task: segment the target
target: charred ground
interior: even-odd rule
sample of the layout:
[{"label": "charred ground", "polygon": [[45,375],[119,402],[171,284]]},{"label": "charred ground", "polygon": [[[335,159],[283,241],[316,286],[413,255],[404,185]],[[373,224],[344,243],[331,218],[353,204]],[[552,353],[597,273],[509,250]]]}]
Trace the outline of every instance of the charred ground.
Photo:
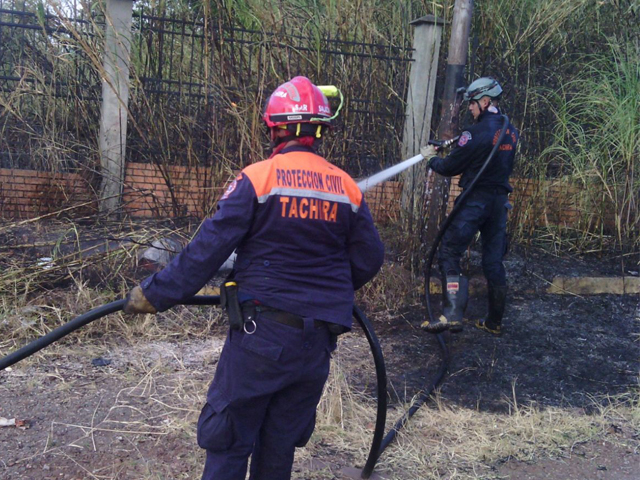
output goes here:
[{"label": "charred ground", "polygon": [[[72,336],[0,376],[0,417],[27,420],[29,429],[0,428],[0,479],[176,479],[199,478],[202,456],[195,443],[195,422],[202,398],[213,373],[226,328],[215,321],[208,328],[208,337],[180,336],[146,340],[143,333],[134,348],[120,337],[102,333],[97,326],[80,341]],[[586,296],[548,294],[548,286],[555,276],[606,276],[637,275],[637,262],[620,263],[620,257],[553,257],[539,251],[515,249],[505,261],[511,288],[502,337],[497,338],[479,331],[469,321],[462,333],[446,336],[450,355],[449,372],[439,390],[441,402],[482,412],[507,412],[516,404],[566,408],[587,413],[606,403],[610,397],[638,390],[640,313],[638,297],[606,295]],[[443,360],[436,338],[419,330],[426,310],[418,304],[371,317],[385,355],[389,381],[390,417],[398,414],[430,381]],[[612,425],[612,435],[636,446],[631,449],[609,441],[579,445],[560,460],[543,457],[528,465],[506,459],[488,466],[486,473],[463,472],[457,477],[443,475],[433,478],[590,479],[640,479],[639,433]],[[295,478],[343,478],[341,466],[364,464],[364,454],[345,454],[331,436],[315,439],[312,451],[296,463]],[[371,361],[358,327],[341,341],[341,363],[356,365],[344,372],[353,391],[374,395]],[[466,267],[475,291],[466,314],[472,319],[484,314],[485,302],[478,255],[472,251]],[[182,307],[175,317],[194,321],[199,311]],[[387,469],[388,478],[422,478],[405,471],[395,473]],[[37,258],[44,253],[34,247],[25,258]],[[96,358],[107,358],[111,363],[102,367],[94,365]],[[433,297],[435,312],[439,314],[439,298]],[[60,292],[51,292],[52,303]],[[3,342],[3,354],[10,343]]]}]

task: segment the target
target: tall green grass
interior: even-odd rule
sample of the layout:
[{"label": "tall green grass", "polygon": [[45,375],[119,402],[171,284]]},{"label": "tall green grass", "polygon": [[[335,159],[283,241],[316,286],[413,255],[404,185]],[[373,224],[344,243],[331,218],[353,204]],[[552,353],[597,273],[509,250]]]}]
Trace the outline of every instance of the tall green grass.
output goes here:
[{"label": "tall green grass", "polygon": [[[573,80],[563,85],[562,91],[554,92],[548,97],[548,102],[553,109],[556,120],[551,144],[541,155],[542,162],[554,162],[564,175],[580,188],[574,200],[582,213],[579,225],[573,226],[583,232],[599,232],[598,242],[603,249],[607,245],[603,238],[610,238],[616,247],[629,246],[638,246],[638,234],[640,230],[640,176],[640,49],[634,44],[620,45],[611,41],[609,52],[585,56],[582,68]],[[584,233],[576,240],[584,242]]]}]

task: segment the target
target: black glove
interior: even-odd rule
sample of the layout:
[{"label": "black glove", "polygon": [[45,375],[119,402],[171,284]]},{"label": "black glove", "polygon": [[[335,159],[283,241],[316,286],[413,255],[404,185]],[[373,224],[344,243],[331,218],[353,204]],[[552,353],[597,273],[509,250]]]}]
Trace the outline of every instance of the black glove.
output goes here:
[{"label": "black glove", "polygon": [[127,296],[125,304],[123,308],[124,312],[128,314],[146,314],[148,313],[153,314],[158,313],[156,309],[146,298],[140,286],[135,286]]}]

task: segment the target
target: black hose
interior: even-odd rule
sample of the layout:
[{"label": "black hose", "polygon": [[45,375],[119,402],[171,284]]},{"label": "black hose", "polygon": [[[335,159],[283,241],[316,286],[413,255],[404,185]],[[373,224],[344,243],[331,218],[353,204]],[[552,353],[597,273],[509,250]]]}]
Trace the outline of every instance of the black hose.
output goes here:
[{"label": "black hose", "polygon": [[[379,342],[371,324],[365,315],[355,304],[353,310],[353,315],[363,330],[368,341],[374,359],[377,381],[377,393],[378,401],[376,422],[370,452],[362,472],[362,479],[368,479],[373,471],[379,454],[386,421],[387,401],[387,381],[383,354]],[[104,305],[88,312],[72,320],[5,357],[0,360],[0,371],[35,353],[45,347],[93,321],[123,309],[126,300],[122,299]],[[184,305],[220,305],[220,296],[201,295],[193,297],[181,303]]]},{"label": "black hose", "polygon": [[1,371],[38,351],[74,331],[106,315],[122,310],[126,300],[122,299],[117,301],[111,302],[81,315],[46,334],[16,351],[0,359],[0,371]]},{"label": "black hose", "polygon": [[424,404],[431,394],[437,387],[445,376],[449,366],[449,352],[446,343],[442,334],[437,334],[436,336],[440,345],[443,360],[433,381],[427,386],[425,385],[421,390],[422,392],[400,419],[394,425],[384,438],[380,446],[379,457],[387,447],[393,440],[400,429],[402,429],[417,410]]},{"label": "black hose", "polygon": [[[440,227],[438,233],[429,253],[425,267],[425,293],[428,317],[432,322],[434,319],[430,298],[430,289],[431,267],[438,247],[444,234],[451,223],[460,210],[466,199],[494,157],[505,136],[509,120],[506,115],[502,115],[503,119],[500,136],[480,170],[471,183],[459,197],[452,210]],[[436,337],[438,341],[442,355],[442,363],[434,379],[429,385],[422,388],[421,393],[406,412],[388,433],[382,441],[379,456],[392,441],[397,433],[408,421],[413,415],[428,399],[444,378],[449,366],[449,352],[443,333],[438,333]]]},{"label": "black hose", "polygon": [[371,324],[365,315],[358,307],[354,305],[352,313],[362,328],[369,343],[374,360],[376,370],[377,384],[377,401],[378,399],[376,422],[372,442],[367,460],[361,474],[361,478],[368,479],[372,473],[380,453],[383,449],[381,446],[383,440],[384,430],[386,422],[387,402],[387,380],[383,354],[379,343]]},{"label": "black hose", "polygon": [[[124,298],[104,305],[79,316],[46,334],[16,351],[0,359],[0,371],[1,371],[31,355],[78,329],[92,322],[109,314],[122,310],[126,301]],[[217,305],[221,302],[219,296],[203,296],[194,297],[182,303],[185,305]]]}]

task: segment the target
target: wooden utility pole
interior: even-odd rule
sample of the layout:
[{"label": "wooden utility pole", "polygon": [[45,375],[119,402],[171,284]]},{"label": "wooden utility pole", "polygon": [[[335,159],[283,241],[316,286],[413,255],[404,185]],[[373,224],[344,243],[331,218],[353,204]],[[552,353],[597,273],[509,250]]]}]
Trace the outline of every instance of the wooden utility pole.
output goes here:
[{"label": "wooden utility pole", "polygon": [[[458,126],[458,116],[460,103],[458,97],[457,90],[464,85],[464,73],[468,52],[468,43],[473,7],[473,0],[455,0],[454,10],[451,28],[442,105],[440,125],[437,132],[439,139],[449,139],[457,134]],[[430,171],[430,192],[427,192],[428,198],[428,203],[425,210],[427,215],[423,240],[428,250],[436,239],[441,222],[445,215],[449,196],[450,178],[440,176]]]}]

